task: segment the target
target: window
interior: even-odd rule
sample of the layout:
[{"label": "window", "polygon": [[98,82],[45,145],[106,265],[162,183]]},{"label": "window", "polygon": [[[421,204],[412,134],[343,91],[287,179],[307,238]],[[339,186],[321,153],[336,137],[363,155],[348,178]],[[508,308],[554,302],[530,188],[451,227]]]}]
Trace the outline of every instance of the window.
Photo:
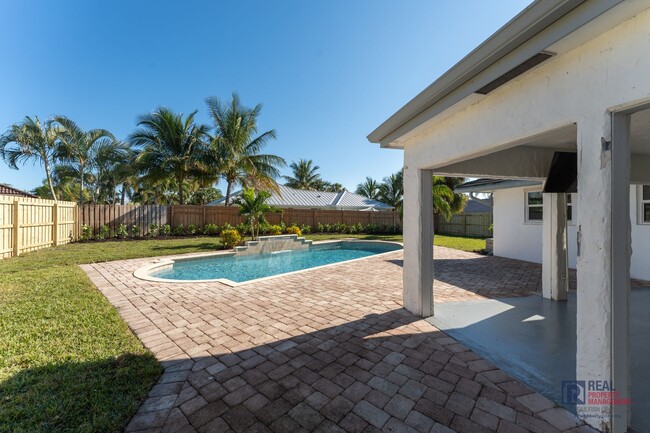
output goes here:
[{"label": "window", "polygon": [[639,197],[639,217],[640,223],[646,224],[650,224],[650,185],[643,185],[639,187],[640,192]]},{"label": "window", "polygon": [[543,193],[540,191],[531,191],[526,193],[527,200],[526,205],[526,220],[535,222],[536,221],[542,221],[543,217]]},{"label": "window", "polygon": [[[526,193],[526,221],[533,222],[539,222],[543,220],[543,193],[540,191],[531,191]],[[573,221],[573,217],[574,205],[572,201],[572,194],[567,194],[567,221],[569,222]],[[650,185],[648,188],[648,223],[650,223]]]}]

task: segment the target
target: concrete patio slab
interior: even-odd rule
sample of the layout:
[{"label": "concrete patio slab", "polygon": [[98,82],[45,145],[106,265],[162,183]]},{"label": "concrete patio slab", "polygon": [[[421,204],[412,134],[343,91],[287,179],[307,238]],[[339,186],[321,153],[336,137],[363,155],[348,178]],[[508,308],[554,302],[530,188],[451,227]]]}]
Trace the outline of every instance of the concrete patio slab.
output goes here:
[{"label": "concrete patio slab", "polygon": [[[556,415],[537,401],[543,397],[429,323],[402,309],[402,252],[233,287],[217,283],[165,283],[144,281],[133,277],[133,271],[157,259],[128,260],[83,266],[84,270],[143,342],[166,367],[162,376],[125,431],[132,432],[245,432],[339,431],[356,432],[479,432],[574,431],[573,425],[558,429],[556,419],[571,419],[571,414],[562,410]],[[442,302],[523,295],[539,290],[539,265],[436,248],[436,298]],[[530,403],[524,404],[518,399],[530,395]],[[592,431],[583,425],[579,431]]]}]

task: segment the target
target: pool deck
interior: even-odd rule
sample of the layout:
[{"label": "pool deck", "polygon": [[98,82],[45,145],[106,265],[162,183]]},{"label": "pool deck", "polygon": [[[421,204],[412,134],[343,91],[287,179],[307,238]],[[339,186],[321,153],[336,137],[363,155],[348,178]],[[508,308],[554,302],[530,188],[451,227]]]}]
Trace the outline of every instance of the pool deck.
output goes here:
[{"label": "pool deck", "polygon": [[[82,266],[97,287],[117,309],[133,331],[164,365],[164,373],[125,430],[129,432],[308,432],[489,432],[594,432],[565,411],[429,323],[402,309],[402,251],[232,287],[218,282],[194,283],[169,283],[145,281],[133,277],[133,271],[160,258],[119,261]],[[527,295],[540,290],[541,267],[534,264],[435,247],[436,282],[435,293],[437,303],[480,300]]]}]

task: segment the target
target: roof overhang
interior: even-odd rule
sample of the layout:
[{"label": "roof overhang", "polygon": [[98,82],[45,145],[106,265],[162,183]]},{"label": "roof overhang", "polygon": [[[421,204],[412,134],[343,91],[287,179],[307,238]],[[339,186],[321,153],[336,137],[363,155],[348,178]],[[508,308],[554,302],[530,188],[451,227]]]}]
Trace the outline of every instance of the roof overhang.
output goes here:
[{"label": "roof overhang", "polygon": [[521,65],[538,54],[547,50],[554,44],[624,1],[619,0],[536,0],[524,10],[384,122],[367,137],[370,142],[377,143],[386,148],[403,148],[400,138],[447,110],[455,106],[461,108],[485,96],[476,94],[479,90]]},{"label": "roof overhang", "polygon": [[466,185],[459,185],[453,190],[458,193],[468,193],[477,192],[482,193],[491,192],[496,190],[532,186],[540,186],[544,183],[540,181],[522,180],[501,180],[495,179],[493,182],[477,184],[471,184],[474,182],[470,182]]}]

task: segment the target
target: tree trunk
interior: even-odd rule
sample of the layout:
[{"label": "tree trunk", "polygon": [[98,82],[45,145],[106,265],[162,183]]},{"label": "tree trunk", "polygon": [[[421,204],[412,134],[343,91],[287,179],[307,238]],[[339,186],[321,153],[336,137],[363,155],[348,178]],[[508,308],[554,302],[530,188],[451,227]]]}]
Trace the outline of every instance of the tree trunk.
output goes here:
[{"label": "tree trunk", "polygon": [[179,200],[179,204],[182,205],[184,204],[183,183],[183,177],[181,176],[180,175],[177,179],[179,185],[178,186]]},{"label": "tree trunk", "polygon": [[122,184],[121,197],[120,201],[121,205],[125,205],[126,187],[126,185],[124,184]]},{"label": "tree trunk", "polygon": [[45,168],[47,181],[49,186],[52,197],[55,202],[59,202],[58,201],[56,194],[54,190],[53,183],[50,171],[49,160],[48,162],[47,154],[44,158],[44,166]]},{"label": "tree trunk", "polygon": [[227,180],[227,186],[225,202],[225,206],[228,207],[230,204],[230,199],[232,182],[229,180]]},{"label": "tree trunk", "polygon": [[84,189],[84,164],[80,162],[80,192],[79,203],[83,205],[84,199],[83,195]]}]

